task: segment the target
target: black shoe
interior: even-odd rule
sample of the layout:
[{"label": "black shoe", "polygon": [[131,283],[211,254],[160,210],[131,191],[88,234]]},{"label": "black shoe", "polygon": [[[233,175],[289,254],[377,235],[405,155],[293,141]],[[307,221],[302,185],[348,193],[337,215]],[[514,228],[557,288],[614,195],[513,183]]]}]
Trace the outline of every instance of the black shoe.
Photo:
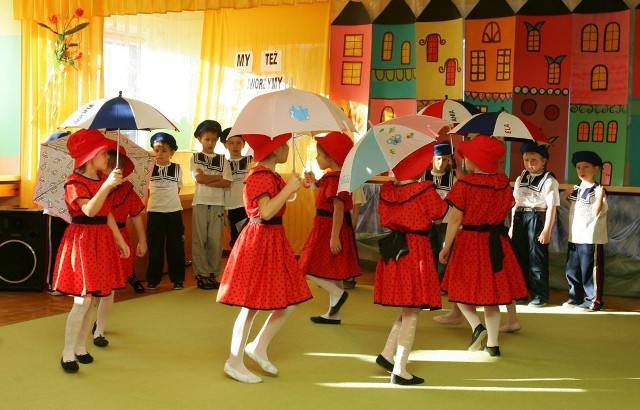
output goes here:
[{"label": "black shoe", "polygon": [[79,365],[77,360],[73,361],[65,362],[61,357],[61,365],[65,372],[70,373],[77,373],[79,370]]},{"label": "black shoe", "polygon": [[388,372],[392,373],[394,365],[394,364],[388,361],[385,357],[380,354],[379,354],[376,359],[376,364],[377,364]]},{"label": "black shoe", "polygon": [[334,316],[339,313],[340,309],[347,299],[349,295],[345,290],[336,304],[330,308],[329,315],[330,316]]},{"label": "black shoe", "polygon": [[135,293],[144,293],[145,291],[144,287],[140,281],[133,275],[129,277],[128,282],[133,288]]},{"label": "black shoe", "polygon": [[219,284],[215,280],[210,277],[200,276],[202,275],[197,275],[196,278],[197,282],[197,286],[199,289],[208,290],[212,290],[217,289],[219,288]]},{"label": "black shoe", "polygon": [[472,336],[471,342],[468,348],[469,351],[476,351],[481,349],[483,340],[487,335],[487,331],[485,327],[480,323],[474,330]]},{"label": "black shoe", "polygon": [[339,319],[327,319],[321,316],[317,316],[313,317],[310,317],[310,319],[313,323],[320,324],[326,324],[337,325],[341,324],[341,320]]},{"label": "black shoe", "polygon": [[157,283],[148,283],[147,285],[147,289],[154,290],[160,285]]},{"label": "black shoe", "polygon": [[501,355],[500,351],[499,346],[486,346],[484,349],[485,352],[489,353],[490,356],[494,357],[499,356]]},{"label": "black shoe", "polygon": [[356,284],[356,277],[351,277],[351,278],[344,280],[343,281],[343,285],[344,289],[351,289],[355,288]]},{"label": "black shoe", "polygon": [[76,355],[77,361],[80,363],[85,364],[89,364],[93,362],[94,360],[94,358],[88,353],[80,355]]},{"label": "black shoe", "polygon": [[108,346],[109,342],[104,336],[100,335],[93,339],[93,344],[96,346],[100,347],[104,347]]},{"label": "black shoe", "polygon": [[404,385],[415,385],[424,383],[424,379],[413,375],[411,379],[407,379],[403,378],[400,376],[395,374],[391,374],[391,384]]},{"label": "black shoe", "polygon": [[183,288],[183,283],[181,282],[175,282],[173,288],[175,290],[182,290]]}]

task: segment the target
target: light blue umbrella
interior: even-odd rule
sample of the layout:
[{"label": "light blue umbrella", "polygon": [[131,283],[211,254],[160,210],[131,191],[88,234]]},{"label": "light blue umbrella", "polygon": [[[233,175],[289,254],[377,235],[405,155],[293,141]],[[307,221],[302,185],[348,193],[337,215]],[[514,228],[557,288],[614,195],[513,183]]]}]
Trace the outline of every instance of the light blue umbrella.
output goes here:
[{"label": "light blue umbrella", "polygon": [[356,143],[347,156],[342,167],[338,191],[346,191],[351,192],[371,178],[392,169],[401,161],[416,151],[435,141],[442,129],[448,131],[450,122],[442,119],[425,115],[409,115],[394,118],[371,127],[364,136]]}]

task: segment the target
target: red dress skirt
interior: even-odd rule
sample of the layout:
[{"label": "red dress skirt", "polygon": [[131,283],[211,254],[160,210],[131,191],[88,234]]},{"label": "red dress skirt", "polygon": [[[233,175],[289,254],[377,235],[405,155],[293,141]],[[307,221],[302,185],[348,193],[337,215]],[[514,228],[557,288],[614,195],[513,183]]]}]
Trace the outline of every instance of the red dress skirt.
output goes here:
[{"label": "red dress skirt", "polygon": [[121,273],[126,276],[122,279],[125,281],[130,277],[133,272],[135,254],[135,250],[132,246],[129,234],[126,226],[126,222],[129,216],[138,216],[144,209],[144,204],[133,188],[133,184],[129,181],[125,181],[111,193],[113,197],[111,212],[118,225],[119,230],[130,249],[130,256],[127,258],[120,258]]},{"label": "red dress skirt", "polygon": [[[216,301],[224,304],[260,310],[283,309],[290,305],[298,304],[312,298],[311,292],[308,286],[303,273],[300,269],[291,245],[286,237],[284,228],[281,223],[273,225],[256,222],[249,222],[242,231],[231,252],[223,274]],[[268,168],[256,165],[249,173],[245,181],[243,200],[249,218],[260,218],[258,199],[265,194],[272,198],[282,190],[285,184],[281,176]],[[285,209],[284,205],[274,218],[283,216]]]},{"label": "red dress skirt", "polygon": [[434,220],[441,219],[449,207],[440,197],[431,181],[426,181],[397,186],[392,182],[385,183],[381,188],[378,209],[381,225],[393,230],[405,232],[409,252],[396,260],[392,258],[385,262],[382,257],[378,261],[375,278],[374,303],[387,306],[411,307],[436,310],[441,308],[441,297],[439,280],[428,235],[424,232],[414,233],[431,229]]},{"label": "red dress skirt", "polygon": [[324,279],[342,280],[361,275],[353,226],[348,223],[346,214],[339,232],[339,237],[342,249],[337,255],[332,254],[330,247],[330,241],[333,224],[333,198],[343,201],[345,214],[353,208],[351,194],[347,192],[337,193],[340,171],[333,171],[324,175],[317,183],[316,209],[332,215],[316,215],[313,222],[313,226],[303,246],[299,261],[302,271],[307,274]]},{"label": "red dress skirt", "polygon": [[497,226],[501,225],[515,203],[509,180],[505,174],[470,174],[462,177],[456,182],[447,196],[445,200],[462,212],[462,228],[457,234],[443,280],[442,286],[448,293],[449,301],[481,306],[508,304],[515,300],[527,297],[528,293],[524,278],[511,246],[508,235],[500,235],[500,242],[503,253],[502,270],[494,273],[491,264],[489,248],[489,231],[464,230],[464,226],[492,225]]},{"label": "red dress skirt", "polygon": [[[76,296],[83,296],[90,294],[97,296],[106,296],[116,289],[123,289],[125,285],[119,263],[114,266],[113,261],[120,258],[120,253],[112,231],[106,223],[95,224],[74,222],[72,218],[81,218],[86,222],[91,219],[84,214],[77,202],[78,199],[88,199],[93,198],[107,177],[102,175],[99,180],[94,180],[75,173],[68,176],[65,183],[65,201],[69,210],[72,220],[65,232],[57,256],[54,271],[54,277],[53,288],[61,293]],[[109,195],[96,217],[105,217],[110,213],[113,196]]]}]

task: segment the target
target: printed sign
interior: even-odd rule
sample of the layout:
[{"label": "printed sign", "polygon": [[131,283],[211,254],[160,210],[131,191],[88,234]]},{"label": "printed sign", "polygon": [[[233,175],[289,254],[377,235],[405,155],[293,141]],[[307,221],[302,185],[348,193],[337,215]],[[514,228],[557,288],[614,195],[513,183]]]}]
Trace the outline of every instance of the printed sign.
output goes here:
[{"label": "printed sign", "polygon": [[261,72],[282,72],[282,50],[264,50],[261,54]]},{"label": "printed sign", "polygon": [[253,65],[253,51],[241,51],[236,53],[235,62],[235,67],[238,72],[251,72]]}]

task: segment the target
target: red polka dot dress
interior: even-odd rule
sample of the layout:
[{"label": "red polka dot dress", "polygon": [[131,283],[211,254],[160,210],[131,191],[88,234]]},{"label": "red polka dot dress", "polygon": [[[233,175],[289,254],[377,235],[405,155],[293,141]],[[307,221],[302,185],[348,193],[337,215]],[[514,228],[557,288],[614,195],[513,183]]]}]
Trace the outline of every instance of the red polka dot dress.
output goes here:
[{"label": "red polka dot dress", "polygon": [[127,258],[120,258],[121,272],[124,276],[123,281],[127,280],[133,272],[135,250],[132,246],[128,231],[126,227],[126,221],[129,216],[138,216],[145,208],[144,204],[133,188],[133,184],[129,181],[125,181],[110,194],[113,198],[111,212],[118,225],[119,230],[130,249],[130,256]]},{"label": "red polka dot dress", "polygon": [[441,300],[440,285],[428,234],[411,232],[426,231],[432,227],[434,220],[441,219],[449,207],[439,196],[434,185],[430,180],[398,186],[389,181],[381,186],[378,208],[381,225],[392,230],[406,232],[406,239],[409,252],[396,261],[392,258],[385,262],[382,257],[378,260],[375,277],[374,296],[374,303],[387,306],[414,307],[433,310],[441,308]]},{"label": "red polka dot dress", "polygon": [[[74,173],[68,176],[65,183],[65,201],[69,210],[72,220],[65,232],[58,252],[54,272],[54,289],[62,293],[75,296],[83,296],[90,294],[97,296],[106,296],[116,289],[123,289],[125,285],[119,264],[114,265],[113,260],[120,257],[120,252],[115,240],[113,233],[106,223],[95,224],[74,222],[73,218],[81,218],[86,221],[90,219],[82,211],[76,200],[81,199],[89,199],[95,196],[107,177],[101,174],[100,179],[94,180],[78,174]],[[96,217],[105,217],[110,213],[113,197],[109,195]]]},{"label": "red polka dot dress", "polygon": [[508,304],[515,300],[527,297],[527,288],[507,235],[500,235],[500,243],[504,254],[502,271],[494,273],[492,269],[489,250],[489,231],[464,230],[464,226],[493,225],[501,225],[515,203],[512,190],[507,175],[501,174],[468,174],[458,180],[446,197],[446,201],[463,213],[461,225],[462,229],[458,231],[443,280],[442,286],[448,293],[449,301],[480,306]]},{"label": "red polka dot dress", "polygon": [[[333,215],[316,215],[313,222],[313,226],[303,246],[299,261],[302,272],[320,278],[335,280],[342,280],[360,275],[360,270],[354,231],[352,226],[347,222],[347,216],[343,221],[339,234],[342,250],[337,255],[333,255],[330,248],[330,242],[333,224]],[[351,211],[353,205],[350,193],[346,192],[337,193],[340,171],[333,171],[325,174],[317,183],[316,209],[333,214],[334,208],[332,199],[337,198],[343,202],[345,213]]]},{"label": "red polka dot dress", "polygon": [[[224,304],[259,310],[269,310],[280,309],[309,300],[312,296],[303,273],[300,269],[291,245],[286,237],[284,228],[281,224],[273,225],[250,221],[242,230],[232,250],[225,267],[217,297],[217,301]],[[268,168],[259,165],[251,169],[245,181],[243,200],[249,218],[260,218],[258,199],[265,194],[272,198],[284,188],[285,182],[280,175]],[[274,217],[281,217],[285,211],[285,205]]]}]

